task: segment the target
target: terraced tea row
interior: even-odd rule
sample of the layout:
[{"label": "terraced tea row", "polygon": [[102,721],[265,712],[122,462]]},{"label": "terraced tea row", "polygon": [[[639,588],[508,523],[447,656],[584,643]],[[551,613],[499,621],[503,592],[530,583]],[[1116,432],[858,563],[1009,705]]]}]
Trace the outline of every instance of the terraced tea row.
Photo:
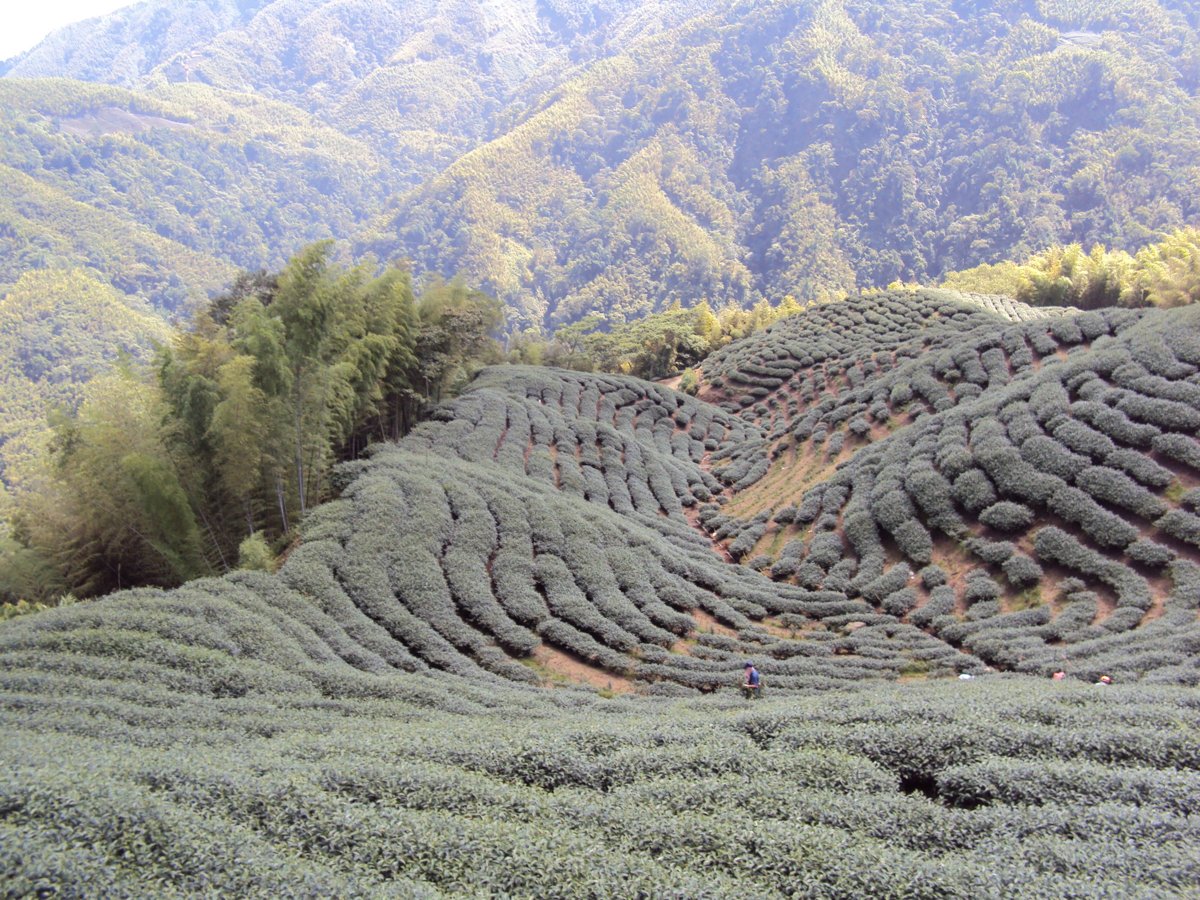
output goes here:
[{"label": "terraced tea row", "polygon": [[406,699],[327,699],[281,683],[267,695],[222,698],[185,693],[170,683],[111,674],[86,683],[44,673],[38,685],[5,668],[0,716],[0,857],[6,894],[122,897],[212,893],[246,896],[594,896],[598,895],[974,897],[1037,896],[1186,896],[1194,886],[1200,837],[1195,820],[1200,719],[1195,698],[1186,689],[1037,683],[1017,677],[850,691],[745,706],[739,701],[602,700],[575,692],[475,690],[468,678],[397,675],[410,691]]},{"label": "terraced tea row", "polygon": [[662,515],[681,521],[683,509],[722,491],[723,485],[700,464],[711,451],[757,441],[759,429],[734,416],[680,393],[636,379],[515,366],[488,369],[477,378],[467,395],[441,409],[435,422],[424,425],[405,441],[404,447],[453,454],[466,461],[495,461],[508,473],[530,477],[561,492],[609,506],[616,513],[644,519]]},{"label": "terraced tea row", "polygon": [[[667,515],[645,516],[645,522],[617,515],[605,504],[559,493],[530,479],[514,479],[498,467],[444,460],[435,476],[431,458],[398,448],[381,449],[339,500],[323,509],[281,572],[281,581],[326,606],[331,603],[369,618],[404,649],[403,669],[439,668],[474,678],[486,673],[520,681],[536,681],[534,673],[514,661],[530,659],[542,645],[659,693],[675,684],[707,691],[734,683],[745,655],[753,653],[778,689],[830,684],[874,676],[890,677],[915,657],[947,667],[978,664],[913,628],[899,624],[873,635],[794,631],[774,622],[784,615],[812,624],[814,615],[829,615],[829,597],[794,588],[780,588],[754,572],[724,563],[682,520]],[[848,620],[870,611],[861,601],[846,601],[840,611]]]},{"label": "terraced tea row", "polygon": [[[326,690],[332,677],[312,667],[330,661],[363,673],[448,672],[484,683],[536,683],[563,676],[619,691],[709,691],[733,684],[746,657],[758,662],[773,690],[827,687],[858,679],[1001,668],[1045,672],[1069,662],[1073,674],[1196,681],[1199,519],[1196,515],[1197,336],[1192,311],[1033,316],[1009,305],[1007,325],[973,299],[934,294],[865,299],[818,308],[717,359],[713,371],[778,381],[761,403],[734,412],[636,379],[517,367],[494,368],[405,440],[341,470],[342,497],[315,513],[276,580],[202,582],[167,597],[183,609],[197,595],[237,594],[242,609],[301,610],[313,647],[279,667]],[[104,601],[134,632],[120,652],[176,658],[187,641],[163,636],[156,615],[163,597],[138,594]],[[86,614],[66,611],[3,636],[26,654],[72,633],[79,656],[111,654],[106,640],[92,653]],[[810,426],[847,436],[833,461]],[[760,363],[774,353],[776,376]]]},{"label": "terraced tea row", "polygon": [[[0,623],[0,861],[9,895],[433,896],[491,894],[547,896],[1186,896],[1196,883],[1200,711],[1192,687],[1198,680],[1200,576],[1196,555],[1200,350],[1195,310],[1009,321],[943,296],[890,300],[895,340],[867,355],[855,342],[876,336],[864,302],[845,303],[846,328],[830,306],[778,329],[755,345],[791,372],[761,398],[728,409],[630,379],[515,367],[492,369],[412,436],[340,471],[341,496],[313,513],[278,574],[240,573],[171,591],[137,590]],[[747,657],[765,674],[767,697],[749,705],[733,692]],[[811,364],[771,342],[836,334]],[[1065,663],[1072,681],[983,672],[986,665],[1040,674]],[[858,437],[850,425],[879,402],[889,414]],[[849,435],[831,461],[816,431]],[[1103,671],[1117,676],[1111,688],[1078,683]],[[923,681],[965,670],[981,677]]]},{"label": "terraced tea row", "polygon": [[[893,296],[878,311],[862,302],[781,323],[770,333],[714,362],[711,384],[759,382],[760,395],[725,404],[767,429],[772,465],[751,489],[700,509],[700,522],[736,556],[781,581],[868,600],[882,618],[916,625],[999,666],[1046,672],[1067,662],[1089,677],[1111,668],[1130,678],[1154,671],[1156,676],[1196,682],[1196,610],[1200,603],[1200,518],[1195,515],[1200,477],[1200,333],[1195,310],[1136,312],[1121,310],[1050,316],[1009,326],[934,294],[907,301]],[[855,344],[856,326],[835,326],[836,340],[822,337],[839,311],[869,334],[883,328],[889,336],[868,352]],[[1124,634],[1153,622],[1146,634]],[[763,360],[776,356],[769,376]]]}]

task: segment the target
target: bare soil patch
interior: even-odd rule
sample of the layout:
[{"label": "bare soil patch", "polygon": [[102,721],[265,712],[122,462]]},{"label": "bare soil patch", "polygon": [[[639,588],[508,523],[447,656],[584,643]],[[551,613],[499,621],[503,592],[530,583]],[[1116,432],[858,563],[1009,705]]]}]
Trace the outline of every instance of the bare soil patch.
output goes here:
[{"label": "bare soil patch", "polygon": [[704,631],[731,637],[738,637],[738,632],[734,629],[729,627],[717,621],[717,619],[705,611],[700,609],[694,609],[689,613],[693,619],[697,622],[697,627],[694,631]]},{"label": "bare soil patch", "polygon": [[862,446],[849,441],[833,459],[827,458],[824,445],[817,447],[806,441],[801,447],[793,444],[775,459],[762,479],[735,495],[725,508],[725,513],[748,518],[765,508],[799,502],[808,489],[832,476],[839,466],[848,461]]},{"label": "bare soil patch", "polygon": [[110,133],[136,134],[155,129],[172,130],[194,130],[195,126],[189,123],[151,115],[137,113],[115,107],[105,107],[96,111],[73,117],[66,117],[59,120],[60,127],[65,131],[79,137],[98,137]]},{"label": "bare soil patch", "polygon": [[576,684],[585,684],[602,690],[607,689],[619,694],[634,693],[634,685],[628,678],[614,674],[584,661],[574,655],[543,644],[533,650],[532,657],[546,672]]},{"label": "bare soil patch", "polygon": [[710,544],[714,553],[726,562],[733,563],[733,557],[722,543],[713,539],[703,527],[700,521],[698,508],[694,507],[684,508],[684,515],[690,527],[705,538]]},{"label": "bare soil patch", "polygon": [[960,616],[965,615],[966,607],[963,601],[967,573],[976,568],[977,564],[966,551],[950,538],[938,534],[934,536],[931,561],[946,572],[947,584],[954,589],[957,598],[955,613]]}]

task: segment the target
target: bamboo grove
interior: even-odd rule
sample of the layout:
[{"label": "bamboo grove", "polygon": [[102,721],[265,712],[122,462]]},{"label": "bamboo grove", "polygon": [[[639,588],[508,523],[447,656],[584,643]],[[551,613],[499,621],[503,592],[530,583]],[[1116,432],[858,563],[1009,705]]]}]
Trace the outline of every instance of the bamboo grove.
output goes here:
[{"label": "bamboo grove", "polygon": [[346,268],[331,261],[331,244],[324,241],[300,251],[278,275],[244,276],[159,352],[150,371],[127,365],[88,383],[77,412],[56,416],[48,472],[17,498],[6,570],[10,591],[32,600],[68,590],[82,597],[133,584],[168,585],[269,558],[269,550],[285,543],[307,511],[330,495],[330,467],[361,452],[370,442],[396,439],[408,431],[427,407],[499,349],[491,337],[503,321],[497,303],[458,282],[437,283],[416,296],[407,272],[394,266],[377,275],[368,263]]}]

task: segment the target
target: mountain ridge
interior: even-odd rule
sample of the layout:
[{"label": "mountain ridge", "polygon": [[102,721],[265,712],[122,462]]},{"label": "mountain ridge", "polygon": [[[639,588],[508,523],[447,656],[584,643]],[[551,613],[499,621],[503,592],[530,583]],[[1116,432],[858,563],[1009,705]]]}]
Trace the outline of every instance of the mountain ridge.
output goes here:
[{"label": "mountain ridge", "polygon": [[[762,297],[812,299],[900,281],[929,283],[943,273],[1074,242],[1136,248],[1200,215],[1192,172],[1200,135],[1195,125],[1200,51],[1189,3],[1145,1],[1134,12],[1099,3],[980,6],[921,0],[881,9],[863,0],[800,4],[611,4],[587,9],[563,3],[516,3],[500,8],[299,3],[217,8],[230,29],[196,25],[186,50],[148,61],[126,102],[169,91],[217,111],[253,94],[285,106],[259,108],[234,130],[262,128],[283,111],[342,134],[384,164],[331,165],[304,187],[305,139],[279,134],[291,183],[275,191],[258,188],[241,216],[255,220],[269,242],[261,248],[235,234],[220,235],[205,250],[242,267],[278,263],[308,238],[334,236],[359,253],[411,260],[417,275],[461,273],[511,307],[511,329],[550,329],[596,311],[618,322],[680,301],[749,304]],[[26,75],[73,74],[121,82],[117,73],[57,59],[53,43],[13,65],[5,82],[38,90]],[[118,54],[125,37],[166,8],[152,4],[88,26],[83,44]],[[236,183],[251,176],[254,160],[211,151],[210,178]],[[269,230],[263,224],[288,217],[288,194],[306,190],[306,225]],[[64,171],[27,153],[23,167],[32,178],[61,182]],[[67,134],[56,158],[96,156],[87,137]],[[129,210],[140,225],[157,225],[145,211]],[[81,197],[94,190],[68,171]]]}]

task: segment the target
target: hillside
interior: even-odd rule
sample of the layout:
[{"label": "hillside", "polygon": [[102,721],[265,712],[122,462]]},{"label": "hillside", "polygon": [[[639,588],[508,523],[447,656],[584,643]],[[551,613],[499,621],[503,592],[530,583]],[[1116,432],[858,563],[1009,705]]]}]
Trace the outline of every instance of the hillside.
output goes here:
[{"label": "hillside", "polygon": [[[1191,307],[1167,313],[1033,311],[1008,301],[979,298],[980,312],[931,297],[922,317],[906,299],[886,296],[785,321],[709,361],[710,394],[764,430],[767,452],[751,468],[735,456],[729,468],[753,484],[722,508],[700,511],[707,528],[732,541],[729,549],[784,582],[861,594],[892,614],[1003,667],[1044,672],[1057,662],[1137,673],[1167,665],[1170,654],[1150,633],[1171,634],[1182,671],[1195,671],[1189,648],[1200,600],[1195,435],[1199,422],[1197,314]],[[997,317],[1015,322],[998,329]]]},{"label": "hillside", "polygon": [[295,247],[349,231],[369,214],[390,182],[384,161],[367,146],[315,121],[293,107],[244,94],[222,93],[203,86],[179,85],[138,93],[56,79],[33,81],[0,80],[0,175],[6,226],[0,236],[0,292],[17,281],[23,272],[43,268],[87,268],[121,292],[148,300],[161,309],[189,316],[194,306],[224,288],[239,270],[278,267]]},{"label": "hillside", "polygon": [[342,465],[340,498],[313,512],[273,585],[297,608],[320,610],[320,632],[351,631],[338,645],[368,670],[447,671],[464,677],[532,683],[562,664],[583,681],[620,690],[672,694],[719,689],[747,654],[763,658],[762,668],[775,688],[830,688],[871,678],[981,671],[985,666],[1046,675],[1064,664],[1078,676],[1196,683],[1200,554],[1197,370],[1197,310],[1065,314],[992,299],[927,292],[869,297],[817,307],[736,344],[710,361],[705,378],[708,403],[637,379],[514,366],[492,368],[398,444],[378,445],[371,458]]},{"label": "hillside", "polygon": [[[118,218],[102,226],[79,209],[53,216],[76,254],[37,255],[51,239],[36,233],[41,218],[23,222],[18,202],[11,258],[16,274],[31,267],[91,264],[121,288],[173,309],[185,294],[202,297],[230,279],[229,263],[242,268],[275,267],[303,245],[328,236],[349,240],[390,196],[419,183],[497,132],[576,63],[606,53],[605,42],[633,40],[679,20],[688,5],[616,2],[589,10],[542,3],[463,4],[354,2],[144,3],[63,30],[3,68],[6,114],[0,132],[4,161],[37,181],[20,191],[58,191]],[[126,265],[109,265],[105,246],[114,231],[128,230],[138,244],[156,240],[152,258],[136,260],[177,278],[169,285],[131,281]],[[210,282],[180,262],[187,251],[209,257]]]},{"label": "hillside", "polygon": [[[49,436],[49,415],[58,408],[71,409],[78,404],[84,384],[122,359],[146,363],[151,357],[155,344],[167,341],[171,329],[147,307],[140,306],[81,271],[61,272],[27,272],[8,294],[0,298],[0,393],[5,399],[0,408],[0,480],[18,489],[31,472],[22,470],[24,462],[40,455]],[[0,506],[0,522],[5,518]]]},{"label": "hillside", "polygon": [[1195,107],[1196,78],[1186,72],[1197,46],[1195,29],[1157,4],[1143,4],[1142,16],[1114,16],[1110,4],[1009,6],[982,11],[939,2],[890,4],[850,3],[740,4],[691,21],[664,38],[638,44],[567,83],[522,124],[461,160],[401,202],[394,219],[380,224],[371,248],[402,247],[425,267],[462,269],[522,311],[522,321],[553,325],[595,310],[626,318],[677,300],[746,303],[760,296],[814,298],[899,280],[925,283],[947,271],[1016,256],[1056,241],[1137,246],[1170,221],[1195,221],[1198,195],[1176,177],[1193,168],[1198,132],[1178,114]]},{"label": "hillside", "polygon": [[[341,496],[309,515],[302,538],[275,575],[243,572],[170,591],[141,589],[0,624],[0,845],[12,892],[99,890],[116,896],[215,889],[242,894],[430,895],[499,892],[531,896],[643,891],[715,896],[1013,896],[1185,895],[1194,883],[1199,721],[1193,687],[1200,679],[1196,522],[1197,309],[1073,314],[989,298],[926,292],[876,296],[815,307],[731,347],[708,364],[701,399],[635,379],[510,366],[493,368],[408,437],[340,470]],[[767,698],[748,704],[733,692],[747,657],[765,673]],[[1089,685],[1102,670],[1117,677],[1108,689]],[[1066,683],[1044,677],[1063,665]]]},{"label": "hillside", "polygon": [[[1200,8],[1195,0],[652,0],[150,0],[62,31],[0,69],[0,598],[0,657],[0,895],[7,897],[760,897],[899,898],[1194,897],[1200,880],[1200,188]],[[659,375],[688,369],[667,383],[516,361]],[[753,700],[737,691],[750,661],[766,686]],[[894,287],[947,282],[965,291]]]},{"label": "hillside", "polygon": [[[243,267],[274,266],[307,241],[330,235],[382,259],[409,258],[419,273],[462,274],[507,303],[512,328],[559,326],[597,310],[617,322],[678,301],[749,304],[761,297],[823,298],[896,281],[930,283],[946,272],[1028,255],[1056,243],[1108,244],[1134,251],[1168,231],[1197,221],[1197,16],[1186,1],[966,4],[932,0],[777,3],[463,3],[296,2],[179,4],[156,0],[62,32],[7,66],[3,163],[33,180],[7,179],[22,196],[53,196],[59,228],[45,236],[16,208],[10,279],[31,266],[91,264],[121,288],[169,306],[210,289],[190,255]],[[128,276],[105,243],[124,230],[139,259],[180,279],[168,284]],[[68,202],[99,210],[98,221]]]}]

